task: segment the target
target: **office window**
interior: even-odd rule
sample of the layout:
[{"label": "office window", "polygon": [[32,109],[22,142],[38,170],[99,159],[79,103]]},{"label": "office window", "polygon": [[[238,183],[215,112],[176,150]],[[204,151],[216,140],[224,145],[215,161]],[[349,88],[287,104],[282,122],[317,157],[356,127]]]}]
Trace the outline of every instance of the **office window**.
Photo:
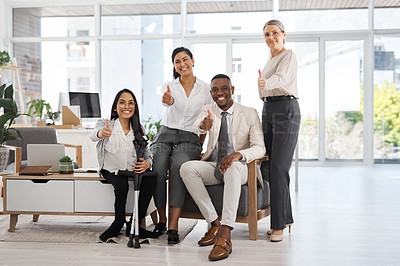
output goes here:
[{"label": "office window", "polygon": [[342,9],[334,10],[330,9],[326,10],[306,10],[284,11],[279,12],[278,19],[281,19],[284,24],[286,29],[290,29],[290,31],[327,31],[350,30],[359,30],[368,28],[368,8],[362,9]]},{"label": "office window", "polygon": [[400,20],[398,19],[400,12],[400,8],[398,7],[393,7],[389,8],[375,8],[374,11],[374,21],[375,19],[374,25],[376,29],[396,29],[400,28]]},{"label": "office window", "polygon": [[79,31],[82,30],[88,31],[89,35],[94,35],[94,10],[93,6],[71,6],[67,7],[51,7],[29,8],[13,8],[13,37],[56,37],[79,36]]},{"label": "office window", "polygon": [[[102,25],[102,35],[140,35],[167,34],[180,33],[181,29],[180,12],[180,3],[170,4],[159,4],[155,10],[154,5],[143,3],[145,4],[127,5],[106,5],[101,7],[102,19],[101,17]],[[167,12],[177,12],[174,14],[170,14]]]},{"label": "office window", "polygon": [[51,104],[53,110],[57,110],[63,100],[60,93],[66,93],[70,91],[97,92],[95,85],[95,46],[93,42],[88,42],[88,45],[84,45],[80,43],[58,41],[60,42],[41,42],[43,67],[42,65],[42,91],[44,99]]},{"label": "office window", "polygon": [[154,119],[161,119],[164,109],[161,103],[161,87],[164,82],[168,82],[172,80],[172,73],[173,65],[170,58],[174,47],[181,45],[178,40],[170,40],[138,40],[116,41],[103,41],[102,44],[102,107],[102,113],[104,117],[108,117],[110,113],[112,102],[117,92],[123,88],[127,88],[133,91],[139,103],[141,119],[144,120],[151,116]]},{"label": "office window", "polygon": [[268,20],[272,19],[272,12],[247,12],[243,13],[222,13],[188,14],[187,17],[187,33],[191,34],[232,33],[258,33],[262,34],[262,30],[264,25]]},{"label": "office window", "polygon": [[362,66],[363,58],[363,41],[331,41],[326,43],[326,52],[325,57],[326,63],[325,78],[325,113],[325,124],[326,130],[325,143],[326,159],[363,159],[363,113],[362,92],[363,70]]},{"label": "office window", "polygon": [[396,36],[375,36],[375,58],[374,81],[374,155],[375,161],[384,163],[395,160],[398,162],[400,158],[400,117],[399,113],[400,107],[400,37]]}]

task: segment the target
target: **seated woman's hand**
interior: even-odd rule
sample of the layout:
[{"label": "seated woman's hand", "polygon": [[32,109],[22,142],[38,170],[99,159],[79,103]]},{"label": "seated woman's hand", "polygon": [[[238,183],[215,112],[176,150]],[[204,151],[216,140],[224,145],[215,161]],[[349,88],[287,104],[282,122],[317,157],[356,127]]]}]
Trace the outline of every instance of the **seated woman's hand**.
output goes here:
[{"label": "seated woman's hand", "polygon": [[134,172],[139,174],[144,172],[151,167],[151,166],[150,162],[146,161],[142,158],[140,158],[139,161],[132,165],[132,168]]},{"label": "seated woman's hand", "polygon": [[109,124],[109,120],[107,118],[106,120],[106,126],[98,132],[98,137],[101,138],[109,138],[111,136],[112,132],[112,130]]}]

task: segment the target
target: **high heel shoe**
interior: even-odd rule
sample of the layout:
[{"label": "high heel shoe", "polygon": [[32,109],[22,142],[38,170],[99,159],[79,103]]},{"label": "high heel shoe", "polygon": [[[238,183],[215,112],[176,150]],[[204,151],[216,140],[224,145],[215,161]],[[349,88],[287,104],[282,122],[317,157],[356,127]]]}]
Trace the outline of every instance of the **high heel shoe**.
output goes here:
[{"label": "high heel shoe", "polygon": [[[290,224],[286,224],[286,227],[289,227],[289,233],[291,233],[291,226],[294,224],[292,223]],[[272,235],[272,233],[273,229],[270,229],[267,231],[267,235]]]},{"label": "high heel shoe", "polygon": [[282,233],[278,235],[271,234],[270,237],[270,241],[273,242],[279,242],[283,240],[283,231],[282,229]]}]

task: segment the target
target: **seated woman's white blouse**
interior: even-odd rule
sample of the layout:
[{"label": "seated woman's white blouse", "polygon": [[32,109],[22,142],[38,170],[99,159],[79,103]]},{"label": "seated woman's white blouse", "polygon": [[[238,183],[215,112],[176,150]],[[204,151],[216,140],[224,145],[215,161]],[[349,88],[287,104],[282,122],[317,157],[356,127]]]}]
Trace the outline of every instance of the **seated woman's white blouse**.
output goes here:
[{"label": "seated woman's white blouse", "polygon": [[115,122],[113,130],[108,142],[105,146],[105,150],[104,161],[103,169],[107,170],[112,173],[115,173],[119,170],[132,170],[132,165],[136,160],[136,151],[133,144],[133,140],[135,139],[132,128],[126,136],[118,118]]},{"label": "seated woman's white blouse", "polygon": [[193,132],[193,124],[201,110],[202,106],[204,105],[213,103],[210,93],[210,88],[209,84],[197,78],[189,97],[187,97],[186,93],[178,78],[169,83],[165,83],[162,88],[162,95],[166,92],[168,84],[170,87],[172,96],[174,99],[174,103],[170,106],[163,104],[166,107],[161,124],[170,128]]}]

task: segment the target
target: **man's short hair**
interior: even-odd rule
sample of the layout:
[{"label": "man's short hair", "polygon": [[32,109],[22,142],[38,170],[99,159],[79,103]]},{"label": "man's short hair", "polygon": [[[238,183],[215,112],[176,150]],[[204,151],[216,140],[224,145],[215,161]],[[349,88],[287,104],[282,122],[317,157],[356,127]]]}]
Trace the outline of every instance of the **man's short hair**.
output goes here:
[{"label": "man's short hair", "polygon": [[213,80],[223,78],[228,80],[231,81],[230,77],[224,74],[218,74],[214,76],[211,81],[212,83]]}]

